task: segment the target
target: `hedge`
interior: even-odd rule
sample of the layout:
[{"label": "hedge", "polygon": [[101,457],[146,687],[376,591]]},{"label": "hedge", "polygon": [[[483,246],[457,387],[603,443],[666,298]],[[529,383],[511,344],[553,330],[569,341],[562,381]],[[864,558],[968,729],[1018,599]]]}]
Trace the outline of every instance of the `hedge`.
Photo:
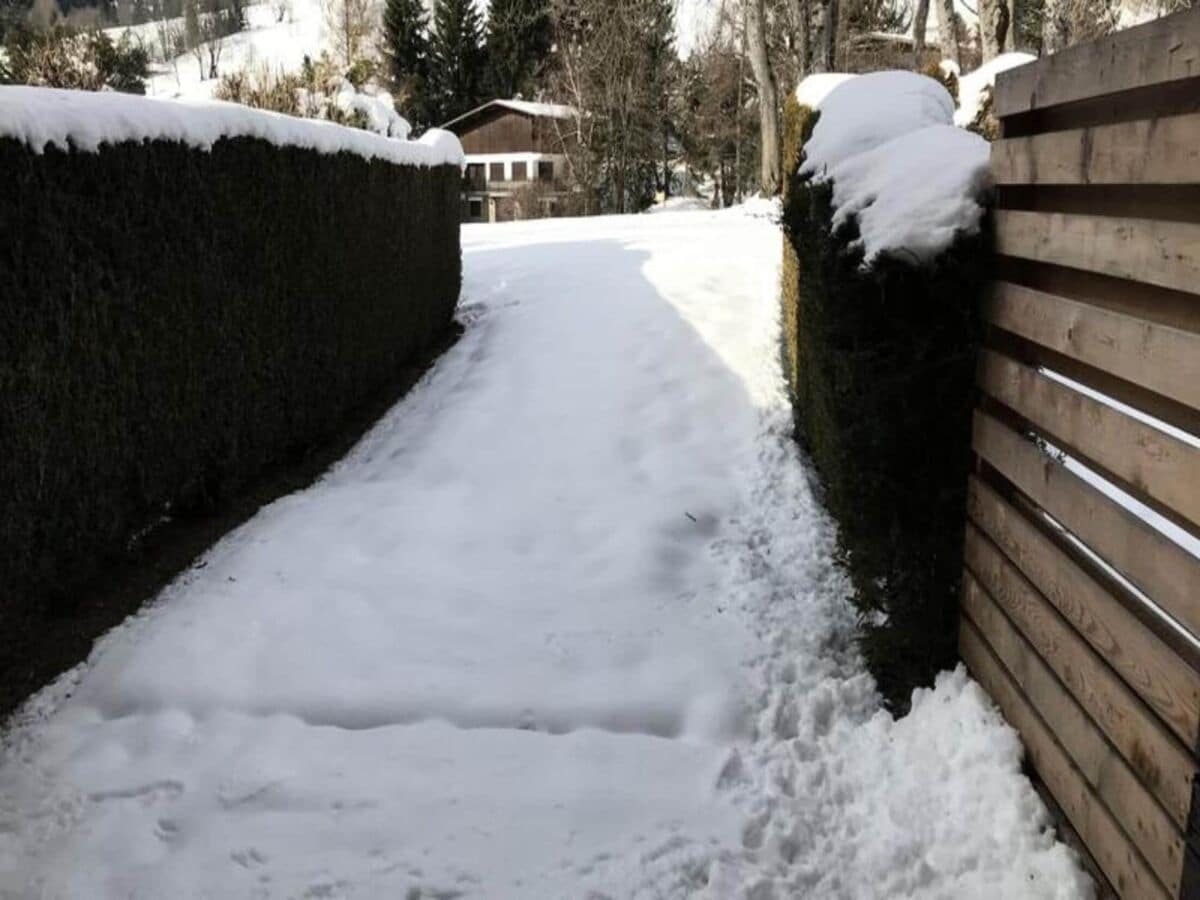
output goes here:
[{"label": "hedge", "polygon": [[[784,205],[783,356],[795,415],[796,435],[813,460],[823,482],[827,507],[838,523],[840,551],[852,579],[861,620],[860,648],[891,708],[903,711],[915,686],[930,683],[937,671],[955,663],[970,432],[976,350],[982,333],[977,301],[990,265],[988,221],[975,236],[962,236],[928,266],[884,255],[864,270],[854,222],[835,230],[832,226],[832,185],[802,179],[797,173],[798,148],[784,148],[790,164]],[[785,113],[785,135],[802,141],[811,131],[817,116],[792,101]]]},{"label": "hedge", "polygon": [[335,432],[348,413],[394,379],[400,368],[448,329],[461,285],[457,168],[404,166],[347,153],[329,154],[247,138],[222,138],[208,152],[169,141],[104,145],[95,154],[47,148],[41,156],[7,137],[0,142],[0,460],[0,628],[78,607],[83,585],[164,518],[214,506],[274,462],[287,460]]}]

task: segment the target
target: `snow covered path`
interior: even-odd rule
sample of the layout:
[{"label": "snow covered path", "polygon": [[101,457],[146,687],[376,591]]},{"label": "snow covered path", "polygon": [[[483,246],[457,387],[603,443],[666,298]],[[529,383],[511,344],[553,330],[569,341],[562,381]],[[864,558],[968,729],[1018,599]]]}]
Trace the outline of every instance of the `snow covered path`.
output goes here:
[{"label": "snow covered path", "polygon": [[853,624],[842,576],[831,561],[833,535],[792,444],[776,349],[778,232],[763,216],[735,210],[465,228],[464,338],[337,468],[312,489],[276,502],[219,544],[148,611],[105,637],[87,663],[35,697],[0,762],[0,896],[61,898],[323,897],[416,898],[854,898],[1087,897],[1090,890],[1070,854],[1053,840],[1034,792],[1019,773],[1019,746],[962,672],[947,674],[900,723],[884,714],[850,642]]}]

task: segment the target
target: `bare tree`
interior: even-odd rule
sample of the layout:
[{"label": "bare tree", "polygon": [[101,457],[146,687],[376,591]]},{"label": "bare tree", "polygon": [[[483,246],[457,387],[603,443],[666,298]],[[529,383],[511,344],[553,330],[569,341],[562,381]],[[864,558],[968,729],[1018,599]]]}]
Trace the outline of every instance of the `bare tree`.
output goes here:
[{"label": "bare tree", "polygon": [[930,0],[917,0],[913,22],[913,66],[915,70],[923,65],[924,54],[926,45],[926,33],[928,21],[929,7]]},{"label": "bare tree", "polygon": [[954,10],[954,0],[937,0],[936,10],[938,14],[939,36],[941,46],[942,58],[949,59],[961,66],[961,55],[957,37],[956,18]]},{"label": "bare tree", "polygon": [[779,193],[781,186],[781,155],[779,138],[778,93],[775,77],[768,54],[766,32],[766,18],[763,0],[745,0],[744,8],[747,50],[750,64],[758,88],[759,100],[761,171],[760,180],[763,193],[769,197]]},{"label": "bare tree", "polygon": [[830,72],[836,70],[837,48],[839,21],[839,0],[812,0],[813,15],[811,57],[810,68],[812,72]]},{"label": "bare tree", "polygon": [[1011,15],[1009,0],[980,0],[979,9],[979,24],[982,55],[982,60],[986,62],[1005,52],[1010,33]]},{"label": "bare tree", "polygon": [[363,55],[376,28],[378,16],[375,0],[322,0],[322,12],[324,25],[334,52],[348,69]]}]

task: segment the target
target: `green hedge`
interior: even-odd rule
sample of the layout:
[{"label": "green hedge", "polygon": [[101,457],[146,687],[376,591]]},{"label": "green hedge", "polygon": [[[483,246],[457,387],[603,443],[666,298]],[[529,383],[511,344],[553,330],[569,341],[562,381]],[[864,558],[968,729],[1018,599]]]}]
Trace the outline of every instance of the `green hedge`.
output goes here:
[{"label": "green hedge", "polygon": [[[962,237],[928,266],[884,256],[864,271],[861,251],[850,248],[858,233],[853,221],[835,232],[832,227],[831,185],[802,180],[791,166],[783,219],[785,232],[783,355],[794,405],[797,436],[812,457],[825,487],[827,506],[838,523],[840,548],[855,587],[855,601],[862,615],[861,649],[885,696],[894,709],[904,710],[914,686],[931,682],[935,672],[955,662],[958,596],[961,572],[975,356],[982,330],[977,301],[990,265],[988,222],[979,235]],[[808,114],[803,133],[810,133],[815,117]]]},{"label": "green hedge", "polygon": [[457,300],[461,277],[457,167],[421,168],[235,138],[218,141],[209,153],[167,141],[105,145],[95,154],[48,149],[40,156],[12,139],[0,139],[0,514],[0,628],[49,610],[69,612],[86,582],[165,516],[214,505],[273,462],[286,460],[337,430],[349,411],[389,383],[405,363],[446,332]]}]

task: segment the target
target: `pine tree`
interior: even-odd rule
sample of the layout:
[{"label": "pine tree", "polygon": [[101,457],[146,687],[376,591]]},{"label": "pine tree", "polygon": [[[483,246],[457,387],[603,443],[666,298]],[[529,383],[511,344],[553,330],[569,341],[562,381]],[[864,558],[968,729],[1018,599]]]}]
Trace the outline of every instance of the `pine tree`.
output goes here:
[{"label": "pine tree", "polygon": [[535,79],[541,72],[552,43],[550,14],[547,0],[491,0],[488,16],[486,46],[488,71],[486,87],[492,96],[504,98],[533,94]]},{"label": "pine tree", "polygon": [[482,96],[486,60],[482,42],[482,22],[472,0],[435,0],[433,29],[430,42],[430,110],[436,123],[456,117],[478,105]]},{"label": "pine tree", "polygon": [[415,124],[428,124],[430,119],[427,100],[430,46],[427,34],[427,17],[421,0],[386,0],[382,24],[381,49],[397,108]]}]

